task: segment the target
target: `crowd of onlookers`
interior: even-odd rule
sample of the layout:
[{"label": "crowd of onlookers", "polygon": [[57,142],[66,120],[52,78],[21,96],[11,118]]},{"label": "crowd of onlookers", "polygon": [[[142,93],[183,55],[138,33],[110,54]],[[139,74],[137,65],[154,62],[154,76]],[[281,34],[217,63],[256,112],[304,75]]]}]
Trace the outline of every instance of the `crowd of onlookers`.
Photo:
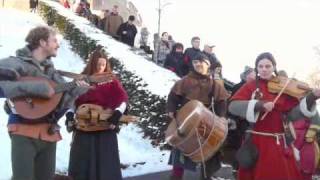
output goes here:
[{"label": "crowd of onlookers", "polygon": [[[190,70],[192,59],[200,53],[208,57],[211,63],[211,68],[212,76],[216,79],[222,79],[221,64],[213,51],[215,45],[210,43],[205,43],[203,49],[200,49],[200,37],[193,37],[191,41],[191,47],[184,49],[183,43],[176,42],[168,32],[163,32],[161,36],[157,33],[154,34],[153,41],[153,47],[150,47],[149,42],[149,37],[150,33],[146,27],[141,27],[140,32],[139,47],[147,53],[152,55],[152,60],[159,65],[164,67],[176,73],[180,77],[186,75]],[[119,8],[117,5],[113,5],[111,10],[107,9],[102,11],[102,15],[101,17],[91,12],[89,3],[85,0],[76,1],[74,0],[61,0],[61,2],[65,8],[70,8],[77,14],[86,18],[96,26],[115,39],[120,41],[132,47],[135,47],[135,39],[138,31],[135,22],[135,16],[131,15],[128,18],[126,22],[124,22],[123,18],[119,13]]]}]

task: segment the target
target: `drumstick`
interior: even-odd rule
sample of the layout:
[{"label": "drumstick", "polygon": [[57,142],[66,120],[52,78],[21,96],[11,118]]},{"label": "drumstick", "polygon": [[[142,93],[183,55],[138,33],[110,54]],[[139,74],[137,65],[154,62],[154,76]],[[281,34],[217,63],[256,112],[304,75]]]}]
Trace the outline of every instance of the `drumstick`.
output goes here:
[{"label": "drumstick", "polygon": [[[280,97],[281,96],[288,85],[290,81],[291,81],[295,74],[294,74],[292,78],[288,78],[284,86],[276,97],[273,101],[273,104],[275,104]],[[269,112],[267,111],[266,111],[261,118],[261,120],[263,120]]]}]

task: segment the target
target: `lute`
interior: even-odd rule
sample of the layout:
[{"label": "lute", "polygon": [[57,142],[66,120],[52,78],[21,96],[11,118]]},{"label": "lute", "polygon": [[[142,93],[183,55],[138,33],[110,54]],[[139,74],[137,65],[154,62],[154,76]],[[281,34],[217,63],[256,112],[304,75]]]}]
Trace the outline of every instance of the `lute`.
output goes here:
[{"label": "lute", "polygon": [[[14,98],[10,100],[11,102],[10,104],[14,107],[15,111],[27,121],[26,123],[37,123],[43,121],[44,118],[56,109],[59,104],[64,92],[68,91],[72,89],[77,86],[76,80],[68,83],[58,84],[55,82],[42,77],[35,77],[25,76],[27,77],[22,77],[17,80],[20,81],[47,81],[51,85],[55,92],[55,93],[51,98],[47,99],[43,98],[29,97]],[[80,79],[85,81],[90,84],[95,83],[110,82],[116,77],[112,74],[108,73],[103,74],[88,76],[84,76]]]}]

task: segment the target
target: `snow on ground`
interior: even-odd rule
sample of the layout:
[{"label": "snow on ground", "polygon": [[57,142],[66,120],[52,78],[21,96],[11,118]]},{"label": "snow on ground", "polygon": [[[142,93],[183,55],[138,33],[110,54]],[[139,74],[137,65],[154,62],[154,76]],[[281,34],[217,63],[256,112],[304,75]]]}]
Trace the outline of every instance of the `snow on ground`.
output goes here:
[{"label": "snow on ground", "polygon": [[[125,164],[145,163],[142,165],[131,166],[122,172],[124,177],[137,175],[165,170],[171,168],[167,165],[168,155],[168,151],[161,151],[157,148],[152,147],[149,140],[143,138],[139,128],[132,124],[122,128],[118,136],[121,162]],[[99,31],[90,27],[87,21],[74,15],[79,26],[88,34],[97,38],[101,38],[102,45],[108,45],[107,51],[111,53],[114,57],[121,59],[128,69],[139,73],[139,75],[147,77],[146,82],[151,84],[150,89],[157,91],[161,95],[167,94],[167,89],[177,77],[167,71],[162,69],[129,51],[129,47],[121,44],[113,40]],[[16,49],[23,47],[25,44],[24,39],[30,29],[36,26],[44,23],[40,17],[34,14],[19,11],[11,9],[0,9],[0,19],[1,23],[0,36],[0,58],[4,58],[15,54]],[[10,142],[6,127],[7,121],[7,116],[4,111],[0,108],[0,139],[1,143],[0,156],[0,180],[9,179],[11,175]],[[61,41],[57,57],[53,59],[57,69],[72,71],[78,73],[83,69],[84,64],[80,57],[71,51],[70,46],[59,34]],[[71,135],[67,133],[64,127],[64,118],[60,122],[62,129],[63,140],[58,143],[57,150],[57,171],[66,171],[68,164]],[[0,100],[1,107],[4,101]],[[65,12],[70,13],[69,15],[73,17],[71,12]],[[169,81],[165,78],[172,78]],[[159,77],[162,72],[162,78]],[[166,84],[162,88],[162,84]]]},{"label": "snow on ground", "polygon": [[88,37],[98,41],[98,43],[105,47],[108,53],[112,56],[120,60],[124,65],[126,69],[142,77],[145,83],[148,84],[147,88],[153,93],[162,96],[166,96],[171,88],[173,84],[178,78],[174,73],[169,73],[169,70],[161,68],[151,61],[147,61],[140,56],[135,54],[131,51],[129,51],[130,47],[124,44],[120,43],[96,28],[87,20],[84,18],[80,17],[69,10],[60,5],[59,3],[46,0],[42,0],[56,9],[58,13],[66,17],[79,28],[82,32],[86,33]]}]

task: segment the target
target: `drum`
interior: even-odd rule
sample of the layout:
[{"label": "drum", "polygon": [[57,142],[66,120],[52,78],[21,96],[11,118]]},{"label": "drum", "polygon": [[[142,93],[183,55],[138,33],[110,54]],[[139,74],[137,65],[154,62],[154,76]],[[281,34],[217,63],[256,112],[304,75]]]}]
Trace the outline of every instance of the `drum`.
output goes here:
[{"label": "drum", "polygon": [[192,161],[197,162],[202,162],[207,160],[211,158],[219,149],[223,143],[226,138],[228,130],[227,122],[225,118],[218,117],[208,109],[199,101],[195,100],[191,100],[180,109],[177,114],[176,120],[172,120],[167,129],[165,133],[166,138],[166,142],[172,146],[180,150],[185,156],[189,157]]}]

